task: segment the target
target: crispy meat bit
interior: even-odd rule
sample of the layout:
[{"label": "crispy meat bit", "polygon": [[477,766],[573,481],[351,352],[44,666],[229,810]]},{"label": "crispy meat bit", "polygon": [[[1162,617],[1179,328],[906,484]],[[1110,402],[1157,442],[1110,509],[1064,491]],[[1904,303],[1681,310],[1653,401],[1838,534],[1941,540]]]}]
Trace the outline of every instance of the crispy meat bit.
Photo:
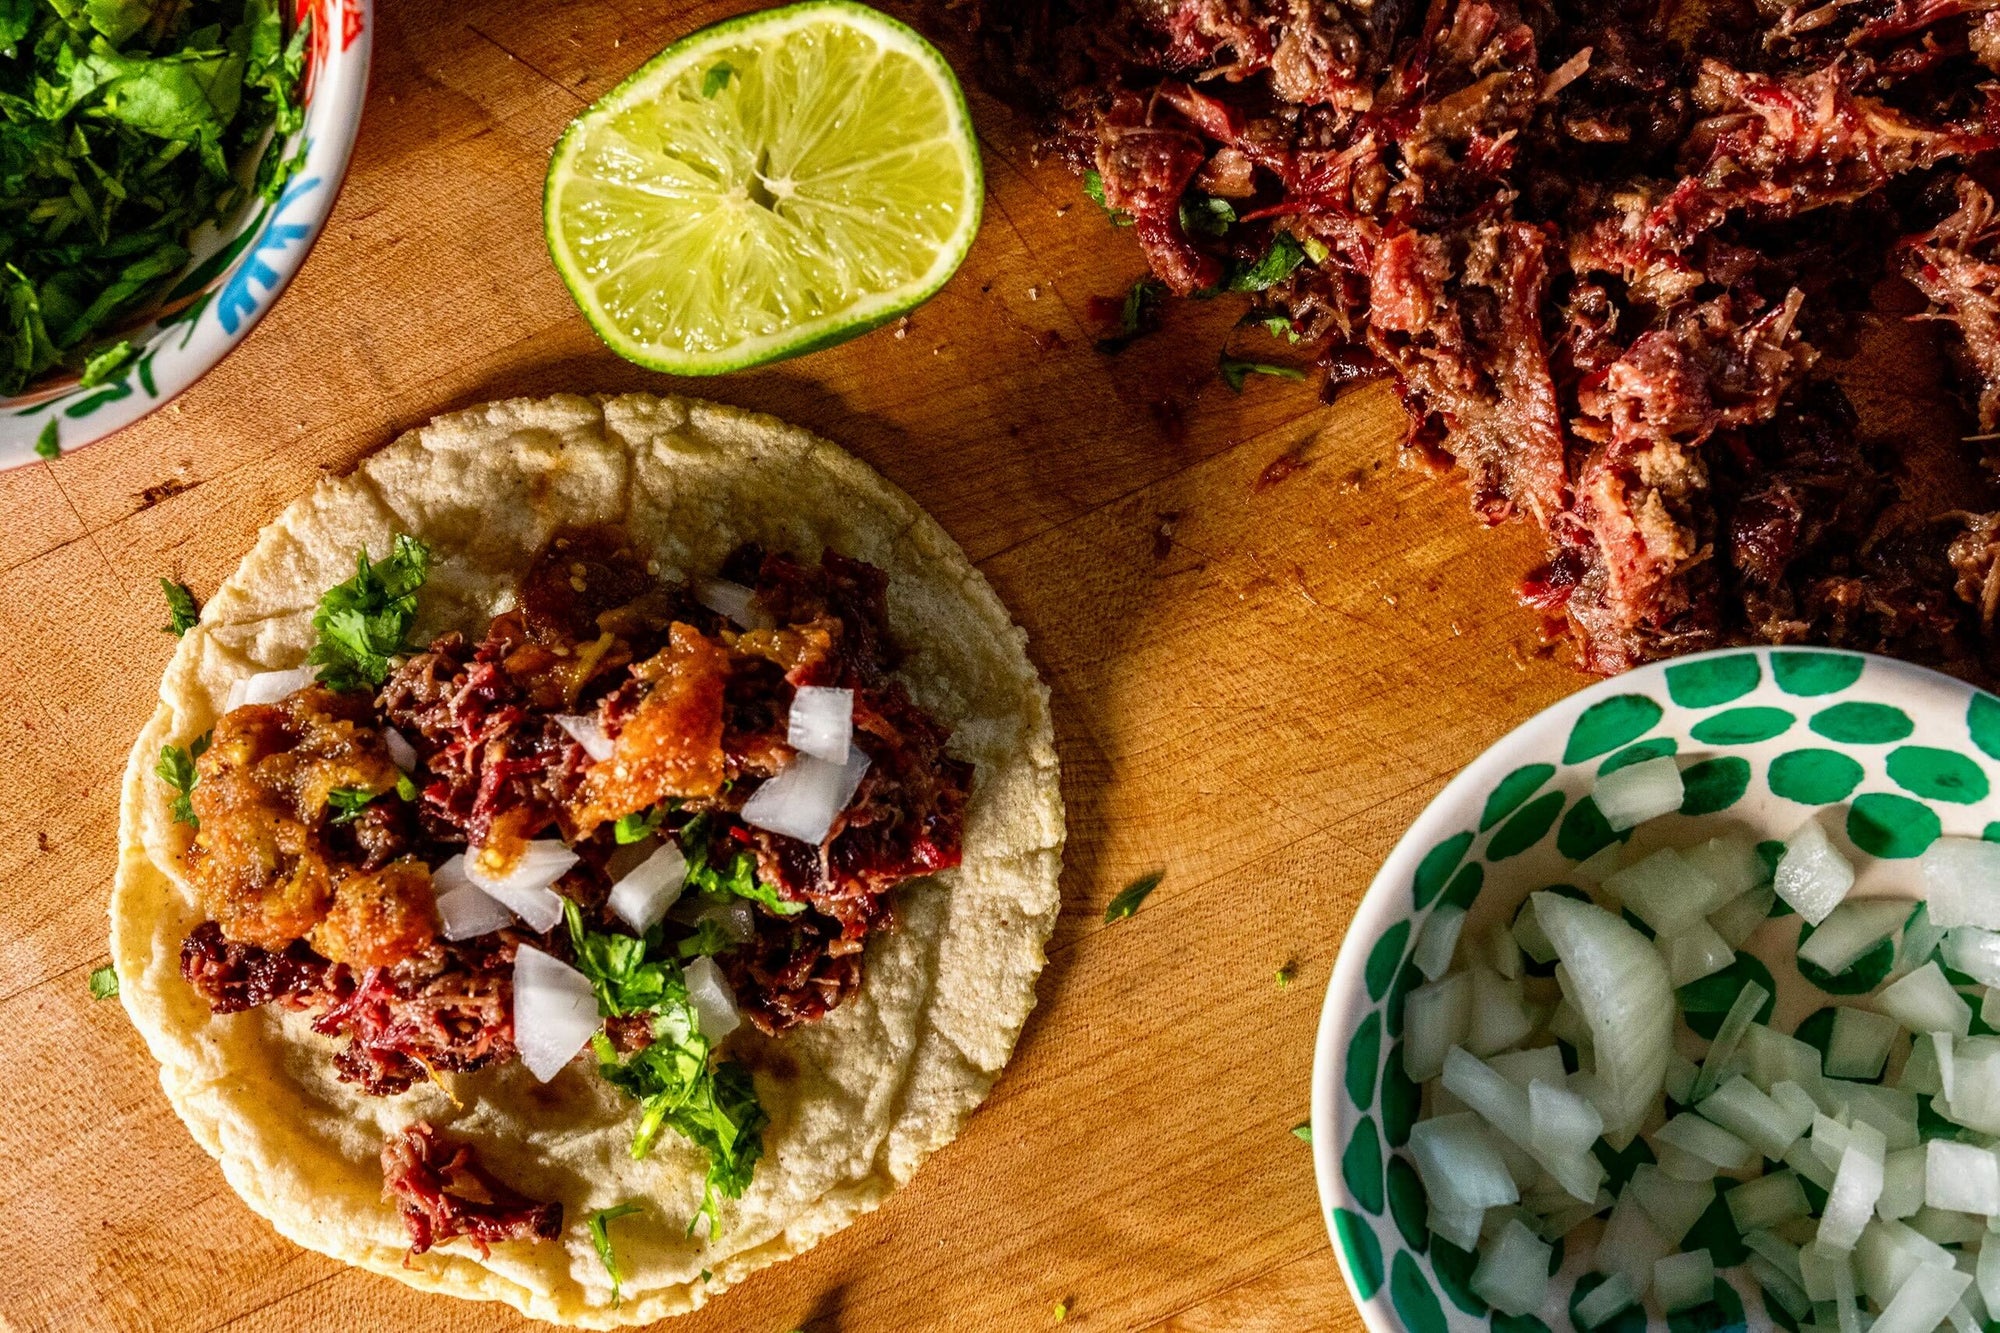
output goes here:
[{"label": "crispy meat bit", "polygon": [[316,950],[332,961],[362,967],[385,967],[415,956],[430,944],[440,929],[428,868],[415,857],[403,857],[375,871],[348,869],[339,874],[329,910],[308,936]]},{"label": "crispy meat bit", "polygon": [[724,780],[723,701],[731,662],[727,650],[688,624],[674,623],[667,648],[633,668],[633,676],[651,688],[616,734],[614,754],[590,767],[574,819],[579,833],[585,835],[605,821],[648,809],[671,798],[715,796]]},{"label": "crispy meat bit", "polygon": [[[278,951],[312,932],[335,903],[340,865],[369,860],[369,854],[352,848],[353,832],[336,823],[328,794],[342,787],[372,793],[392,793],[399,774],[375,725],[368,697],[310,686],[276,705],[243,706],[218,721],[209,750],[198,761],[199,780],[191,799],[201,823],[189,864],[203,906],[229,939]],[[398,888],[415,900],[407,915],[421,916],[429,885],[401,875]],[[372,825],[378,852],[391,842],[379,825]],[[395,817],[393,795],[377,819]],[[403,939],[402,948],[420,947],[424,941]],[[377,950],[397,947],[384,937]]]},{"label": "crispy meat bit", "polygon": [[441,1242],[462,1236],[471,1240],[483,1259],[492,1244],[513,1240],[553,1241],[562,1233],[563,1204],[533,1200],[498,1180],[479,1163],[470,1144],[448,1141],[427,1123],[417,1122],[386,1140],[381,1153],[385,1199],[396,1202],[410,1238],[410,1255],[423,1254]]}]

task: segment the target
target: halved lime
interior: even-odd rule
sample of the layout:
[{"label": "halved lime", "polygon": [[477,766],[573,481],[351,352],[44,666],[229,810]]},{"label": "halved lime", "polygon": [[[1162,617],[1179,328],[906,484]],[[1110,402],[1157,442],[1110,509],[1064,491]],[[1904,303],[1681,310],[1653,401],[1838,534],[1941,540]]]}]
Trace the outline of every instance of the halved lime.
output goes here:
[{"label": "halved lime", "polygon": [[983,197],[980,157],[961,88],[942,56],[912,29],[870,8],[844,0],[811,0],[733,19],[691,34],[654,58],[572,123],[555,149],[545,188],[545,225],[552,258],[585,315],[611,348],[642,366],[684,375],[720,374],[826,346],[891,320],[932,295],[958,267],[978,227]]}]

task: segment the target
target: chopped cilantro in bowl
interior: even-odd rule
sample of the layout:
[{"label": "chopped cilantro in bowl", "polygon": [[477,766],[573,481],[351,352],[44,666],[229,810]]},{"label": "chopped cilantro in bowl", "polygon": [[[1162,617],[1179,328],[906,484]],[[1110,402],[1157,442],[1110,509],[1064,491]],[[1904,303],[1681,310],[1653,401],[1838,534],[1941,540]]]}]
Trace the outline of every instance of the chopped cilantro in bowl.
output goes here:
[{"label": "chopped cilantro in bowl", "polygon": [[61,457],[138,419],[188,388],[249,332],[296,273],[332,206],[358,130],[373,32],[373,0],[301,7],[292,0],[0,0],[0,407],[0,468]]}]

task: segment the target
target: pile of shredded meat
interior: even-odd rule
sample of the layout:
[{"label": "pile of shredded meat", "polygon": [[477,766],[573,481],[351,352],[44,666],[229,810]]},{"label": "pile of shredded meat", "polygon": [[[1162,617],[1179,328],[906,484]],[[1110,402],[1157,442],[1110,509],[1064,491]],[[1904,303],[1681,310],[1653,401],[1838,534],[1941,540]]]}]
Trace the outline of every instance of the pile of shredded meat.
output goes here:
[{"label": "pile of shredded meat", "polygon": [[1992,478],[1972,472],[1947,495],[1913,499],[1914,440],[1865,438],[1827,363],[1848,351],[1857,316],[1900,289],[1946,336],[1972,420],[1983,435],[2000,428],[2000,76],[2000,0],[1429,0],[947,0],[974,27],[988,80],[1044,117],[1053,144],[1132,230],[1156,278],[1175,293],[1260,289],[1257,318],[1319,348],[1332,391],[1362,372],[1390,375],[1408,412],[1410,446],[1461,468],[1482,519],[1529,518],[1547,537],[1549,560],[1522,591],[1534,606],[1566,616],[1588,668],[1605,673],[1664,656],[1737,642],[1820,642],[1895,653],[1985,677],[1999,585]]},{"label": "pile of shredded meat", "polygon": [[[467,1072],[515,1059],[511,967],[522,943],[569,960],[567,929],[538,934],[521,922],[459,942],[442,937],[431,873],[455,853],[469,852],[502,875],[531,839],[559,837],[582,858],[555,886],[594,930],[623,930],[604,906],[614,880],[672,837],[696,867],[725,868],[787,910],[718,889],[687,893],[664,922],[666,946],[714,954],[745,1017],[770,1034],[822,1017],[860,986],[866,938],[890,924],[890,891],[910,879],[957,865],[972,766],[945,754],[949,733],[897,681],[881,570],[828,551],[817,566],[746,546],[719,573],[749,592],[746,628],[705,605],[691,584],[657,579],[615,530],[561,532],[524,575],[515,608],[495,618],[477,643],[449,634],[399,665],[376,694],[310,685],[273,704],[244,704],[218,721],[190,797],[198,822],[187,869],[208,917],[182,943],[182,975],[218,1014],[273,1004],[309,1014],[317,1032],[344,1039],[334,1057],[339,1077],[377,1095],[397,1094],[441,1071]],[[853,741],[870,759],[856,792],[819,847],[746,824],[738,815],[751,794],[795,760],[786,731],[794,690],[809,684],[853,690]],[[419,1253],[435,1239],[529,1237],[558,1222],[480,1173],[469,1152],[415,1131],[384,1148],[385,1172]],[[557,717],[594,719],[612,752],[598,761]],[[611,1035],[627,1051],[651,1039],[645,1024],[624,1022]],[[391,745],[416,754],[405,774]]]}]

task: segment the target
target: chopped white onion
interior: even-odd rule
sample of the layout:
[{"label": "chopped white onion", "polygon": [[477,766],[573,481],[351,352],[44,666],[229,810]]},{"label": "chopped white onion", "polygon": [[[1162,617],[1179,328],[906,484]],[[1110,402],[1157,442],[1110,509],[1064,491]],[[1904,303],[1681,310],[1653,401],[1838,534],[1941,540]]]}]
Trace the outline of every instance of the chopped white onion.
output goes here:
[{"label": "chopped white onion", "polygon": [[1851,863],[1832,843],[1821,823],[1811,818],[1792,834],[1774,875],[1774,891],[1809,923],[1818,926],[1847,895],[1856,877]]},{"label": "chopped white onion", "polygon": [[1752,1023],[1744,1031],[1738,1045],[1738,1057],[1752,1081],[1769,1093],[1776,1083],[1786,1081],[1808,1087],[1819,1079],[1821,1072],[1821,1053],[1809,1044],[1762,1024]]},{"label": "chopped white onion", "polygon": [[247,705],[266,705],[278,703],[293,693],[313,683],[316,678],[316,667],[304,666],[295,669],[262,672],[234,681],[227,692],[225,712]]},{"label": "chopped white onion", "polygon": [[1658,1102],[1672,1045],[1676,1008],[1666,966],[1649,941],[1630,925],[1600,907],[1542,891],[1531,898],[1540,925],[1561,958],[1567,981],[1564,992],[1587,1021],[1592,1035],[1597,1077],[1603,1082],[1608,1108],[1605,1136],[1615,1151],[1627,1146]]},{"label": "chopped white onion", "polygon": [[419,757],[413,745],[398,729],[392,726],[385,726],[382,731],[383,740],[393,763],[404,773],[413,773],[418,764]]},{"label": "chopped white onion", "polygon": [[1683,850],[1683,858],[1717,884],[1729,902],[1761,886],[1768,886],[1773,876],[1752,840],[1741,835],[1724,834]]},{"label": "chopped white onion", "polygon": [[1977,1260],[1976,1279],[1980,1295],[1990,1311],[2000,1310],[2000,1242],[1982,1244]]},{"label": "chopped white onion", "polygon": [[1801,1246],[1799,1252],[1802,1285],[1808,1298],[1816,1303],[1837,1299],[1839,1273],[1844,1270],[1848,1273],[1850,1290],[1852,1285],[1851,1268],[1851,1253],[1824,1246],[1815,1241]]},{"label": "chopped white onion", "polygon": [[1957,1036],[1966,1036],[1970,1031],[1971,1009],[1943,975],[1936,962],[1931,961],[1892,984],[1875,997],[1876,1007],[1914,1033],[1945,1031]]},{"label": "chopped white onion", "polygon": [[1872,1080],[1880,1075],[1889,1053],[1900,1033],[1899,1024],[1887,1016],[1852,1006],[1841,1006],[1836,1009],[1824,1064],[1824,1072],[1831,1078]]},{"label": "chopped white onion", "polygon": [[615,750],[615,744],[606,733],[602,723],[596,715],[554,714],[551,719],[584,749],[593,761],[600,762],[610,758]]},{"label": "chopped white onion", "polygon": [[1641,1294],[1634,1283],[1622,1274],[1614,1274],[1577,1302],[1573,1311],[1577,1324],[1586,1331],[1597,1328],[1640,1300]]},{"label": "chopped white onion", "polygon": [[513,1018],[515,1042],[524,1064],[539,1082],[547,1083],[581,1050],[601,1025],[594,993],[588,980],[575,969],[533,947],[522,945],[516,951],[513,973]]},{"label": "chopped white onion", "polygon": [[1855,900],[1850,898],[1834,908],[1806,941],[1798,946],[1798,958],[1831,975],[1839,975],[1878,944],[1892,936],[1910,914],[1912,904],[1902,899]]},{"label": "chopped white onion", "polygon": [[1951,1046],[1951,1086],[1943,1092],[1934,1106],[1956,1123],[1986,1134],[2000,1134],[2000,1038],[1981,1036],[1957,1039]]},{"label": "chopped white onion", "polygon": [[753,791],[740,813],[747,824],[796,839],[816,847],[825,842],[833,823],[852,798],[871,761],[865,751],[854,746],[846,764],[834,764],[809,754],[800,753],[791,764]]},{"label": "chopped white onion", "polygon": [[1534,1081],[1538,1079],[1559,1087],[1566,1077],[1559,1047],[1549,1045],[1529,1049],[1496,1054],[1486,1059],[1486,1063],[1495,1071],[1526,1092]]},{"label": "chopped white onion", "polygon": [[1697,917],[1692,923],[1672,933],[1656,936],[1655,944],[1667,962],[1670,983],[1677,988],[1726,968],[1734,961],[1734,947],[1705,920]]},{"label": "chopped white onion", "polygon": [[1521,1316],[1539,1308],[1546,1296],[1553,1247],[1539,1239],[1518,1217],[1510,1218],[1492,1243],[1484,1248],[1469,1284],[1473,1292],[1502,1314]]},{"label": "chopped white onion", "polygon": [[734,582],[718,578],[705,578],[697,581],[695,585],[697,600],[704,606],[725,617],[743,629],[769,628],[773,622],[756,603],[754,590]]},{"label": "chopped white onion", "polygon": [[670,838],[664,840],[646,859],[613,883],[608,899],[610,910],[642,936],[659,921],[682,893],[688,865],[680,847]]},{"label": "chopped white onion", "polygon": [[1953,1263],[1950,1253],[1901,1222],[1878,1220],[1868,1226],[1855,1250],[1857,1275],[1867,1296],[1878,1305],[1886,1306],[1910,1276],[1920,1269],[1935,1266],[1950,1267]]},{"label": "chopped white onion", "polygon": [[1713,1178],[1696,1181],[1683,1181],[1670,1176],[1653,1163],[1646,1163],[1636,1167],[1626,1189],[1646,1211],[1653,1224],[1670,1246],[1677,1246],[1714,1201],[1716,1190]]},{"label": "chopped white onion", "polygon": [[1973,1278],[1948,1265],[1925,1265],[1904,1281],[1871,1326],[1870,1333],[1933,1333],[1971,1284]]},{"label": "chopped white onion", "polygon": [[1703,1059],[1693,1092],[1696,1101],[1704,1099],[1733,1072],[1738,1047],[1760,1008],[1772,996],[1757,982],[1746,982],[1733,1001]]},{"label": "chopped white onion", "polygon": [[1672,1251],[1672,1245],[1653,1223],[1633,1191],[1628,1190],[1619,1196],[1592,1255],[1592,1266],[1598,1272],[1621,1275],[1642,1295],[1651,1282],[1655,1263]]},{"label": "chopped white onion", "polygon": [[510,924],[515,918],[510,910],[465,878],[462,871],[463,856],[454,856],[445,866],[457,865],[458,874],[446,877],[442,866],[433,875],[433,886],[447,885],[436,894],[436,905],[442,925],[442,932],[447,940],[458,941],[490,933]]},{"label": "chopped white onion", "polygon": [[493,876],[482,866],[483,854],[475,853],[467,857],[464,868],[470,881],[505,905],[534,930],[544,933],[554,928],[563,918],[563,899],[550,888],[578,862],[578,856],[558,840],[544,839],[526,842],[512,867],[504,875]]},{"label": "chopped white onion", "polygon": [[834,764],[843,764],[848,760],[853,728],[853,690],[818,686],[801,686],[796,689],[788,717],[787,741],[794,749]]},{"label": "chopped white onion", "polygon": [[1716,1273],[1711,1254],[1707,1249],[1698,1249],[1691,1252],[1668,1256],[1656,1262],[1653,1281],[1654,1294],[1664,1312],[1669,1315],[1704,1304],[1713,1299]]},{"label": "chopped white onion", "polygon": [[1865,1139],[1858,1132],[1849,1138],[1823,1210],[1817,1237],[1820,1243],[1841,1250],[1851,1250],[1871,1218],[1884,1185],[1884,1157],[1879,1138]]},{"label": "chopped white onion", "polygon": [[1905,1219],[1917,1213],[1925,1204],[1928,1153],[1923,1146],[1890,1152],[1885,1157],[1883,1190],[1876,1203],[1876,1217],[1886,1220]]},{"label": "chopped white onion", "polygon": [[1470,1032],[1472,987],[1470,975],[1459,973],[1411,990],[1406,996],[1403,1053],[1405,1072],[1413,1082],[1422,1083],[1438,1076],[1445,1066],[1446,1054],[1452,1047],[1462,1045]]},{"label": "chopped white onion", "polygon": [[701,1033],[712,1044],[718,1043],[740,1025],[740,1018],[731,986],[711,957],[698,957],[685,966],[684,975],[690,1002],[696,1012]]},{"label": "chopped white onion", "polygon": [[1483,1121],[1470,1113],[1419,1120],[1412,1128],[1408,1147],[1432,1206],[1460,1212],[1477,1211],[1518,1202],[1520,1192]]},{"label": "chopped white onion", "polygon": [[1534,1021],[1527,1009],[1521,984],[1504,978],[1485,966],[1472,969],[1473,997],[1470,1026],[1465,1045],[1474,1055],[1485,1057],[1514,1046],[1533,1030]]},{"label": "chopped white onion", "polygon": [[1958,926],[1947,931],[1942,942],[1942,957],[1945,965],[1988,987],[2000,985],[2000,933],[1974,926]]},{"label": "chopped white onion", "polygon": [[1766,883],[1734,898],[1709,915],[1709,923],[1732,948],[1740,948],[1765,922],[1777,898],[1774,889]]},{"label": "chopped white onion", "polygon": [[1421,927],[1411,959],[1427,981],[1434,981],[1449,971],[1466,915],[1464,909],[1450,904],[1441,904],[1434,908]]},{"label": "chopped white onion", "polygon": [[1936,924],[1931,916],[1928,902],[1918,902],[1904,928],[1895,960],[1898,973],[1908,972],[1928,960],[1941,943],[1946,929]]},{"label": "chopped white onion", "polygon": [[1989,1216],[2000,1214],[2000,1160],[1989,1149],[1944,1139],[1933,1139],[1926,1146],[1925,1203],[1930,1208]]},{"label": "chopped white onion", "polygon": [[1740,1074],[1727,1079],[1710,1095],[1700,1101],[1696,1109],[1702,1117],[1724,1128],[1750,1144],[1766,1158],[1781,1159],[1805,1127],[1793,1115]]},{"label": "chopped white onion", "polygon": [[1665,848],[1605,879],[1603,887],[1659,934],[1676,933],[1725,903],[1726,897],[1714,881],[1686,861],[1674,848]]},{"label": "chopped white onion", "polygon": [[1750,1145],[1734,1134],[1691,1112],[1682,1112],[1666,1122],[1653,1134],[1656,1139],[1725,1171],[1742,1169],[1752,1163],[1754,1152]]},{"label": "chopped white onion", "polygon": [[1725,1197],[1726,1206],[1740,1233],[1769,1228],[1791,1219],[1808,1216],[1810,1210],[1809,1203],[1795,1173],[1789,1170],[1782,1170],[1738,1184]]},{"label": "chopped white onion", "polygon": [[1937,839],[1924,851],[1919,861],[1925,883],[1930,921],[1941,929],[1969,925],[2000,931],[2000,844],[1972,838],[1945,837]]},{"label": "chopped white onion", "polygon": [[1680,810],[1684,796],[1684,784],[1675,759],[1669,755],[1624,766],[1599,776],[1594,784],[1593,799],[1608,826],[1614,831],[1622,832],[1654,818]]}]

